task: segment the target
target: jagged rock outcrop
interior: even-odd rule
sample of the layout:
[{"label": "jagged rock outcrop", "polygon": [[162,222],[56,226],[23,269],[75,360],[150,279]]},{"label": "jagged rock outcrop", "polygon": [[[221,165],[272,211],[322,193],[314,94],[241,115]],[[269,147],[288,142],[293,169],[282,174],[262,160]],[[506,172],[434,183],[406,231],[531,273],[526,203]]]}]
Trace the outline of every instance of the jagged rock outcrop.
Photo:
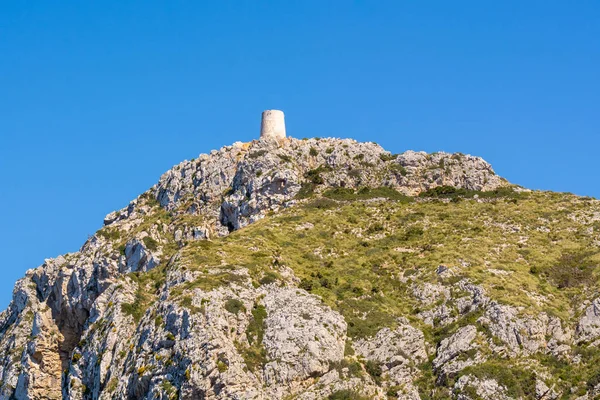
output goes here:
[{"label": "jagged rock outcrop", "polygon": [[[156,196],[161,205],[168,210],[176,210],[183,202],[185,212],[203,215],[217,234],[224,235],[229,231],[238,229],[263,217],[266,212],[292,205],[303,183],[314,181],[325,187],[347,187],[351,188],[389,186],[409,195],[413,195],[430,188],[445,185],[474,190],[491,190],[506,184],[493,170],[490,165],[480,158],[458,154],[437,153],[433,155],[412,151],[393,157],[376,143],[361,143],[348,139],[306,140],[286,139],[285,141],[263,140],[247,144],[238,142],[207,155],[201,155],[198,160],[183,162],[163,175],[155,189]],[[111,213],[104,222],[109,224],[119,219]]]}]

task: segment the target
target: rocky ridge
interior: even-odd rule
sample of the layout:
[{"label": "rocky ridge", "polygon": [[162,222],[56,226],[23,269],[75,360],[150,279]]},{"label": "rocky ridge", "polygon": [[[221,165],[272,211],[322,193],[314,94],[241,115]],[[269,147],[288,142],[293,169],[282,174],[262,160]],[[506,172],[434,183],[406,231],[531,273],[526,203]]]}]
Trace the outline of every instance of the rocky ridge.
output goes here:
[{"label": "rocky ridge", "polygon": [[[121,210],[106,215],[103,228],[85,242],[80,251],[48,260],[17,282],[10,307],[0,315],[0,399],[226,399],[461,398],[591,398],[600,391],[600,384],[591,377],[567,390],[551,369],[534,366],[540,356],[575,365],[594,351],[600,335],[600,308],[593,290],[585,292],[585,299],[560,317],[534,307],[505,304],[476,279],[463,273],[471,266],[455,258],[456,266],[437,265],[430,282],[419,281],[423,272],[390,271],[384,276],[397,284],[414,312],[396,315],[389,312],[385,323],[362,334],[355,324],[372,319],[342,306],[345,294],[333,302],[321,296],[338,283],[319,274],[325,259],[339,257],[318,246],[305,258],[316,267],[308,276],[279,250],[267,254],[260,246],[269,236],[256,236],[245,252],[262,262],[228,263],[226,254],[211,250],[211,243],[226,241],[234,233],[293,210],[309,207],[323,219],[332,214],[335,197],[355,195],[360,207],[374,207],[370,219],[379,219],[379,207],[398,206],[422,194],[446,194],[453,191],[485,205],[487,193],[520,193],[499,176],[480,158],[459,154],[408,152],[393,156],[376,144],[337,139],[289,139],[237,143],[178,165],[165,173],[157,184]],[[525,391],[511,387],[490,369],[499,357],[529,364]],[[331,236],[350,234],[366,243],[386,239],[385,216],[381,223],[363,228],[351,220],[347,231],[331,232]],[[590,209],[568,215],[595,235],[595,219]],[[419,232],[415,228],[394,244],[395,253],[433,252],[432,248],[397,248]],[[387,294],[374,286],[368,294],[355,286],[351,291],[354,302]],[[316,223],[291,215],[298,220],[297,236],[318,229]],[[494,228],[522,232],[504,222],[486,221]],[[425,230],[432,224],[429,214],[419,216]]]}]

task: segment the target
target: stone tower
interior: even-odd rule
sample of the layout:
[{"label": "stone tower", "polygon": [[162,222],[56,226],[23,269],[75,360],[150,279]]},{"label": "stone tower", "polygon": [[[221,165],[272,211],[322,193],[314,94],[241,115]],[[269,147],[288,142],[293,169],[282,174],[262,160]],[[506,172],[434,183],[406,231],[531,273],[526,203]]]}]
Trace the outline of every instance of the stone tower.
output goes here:
[{"label": "stone tower", "polygon": [[284,117],[284,113],[279,110],[267,110],[262,113],[260,137],[261,139],[270,138],[278,139],[282,139],[286,137],[286,133]]}]

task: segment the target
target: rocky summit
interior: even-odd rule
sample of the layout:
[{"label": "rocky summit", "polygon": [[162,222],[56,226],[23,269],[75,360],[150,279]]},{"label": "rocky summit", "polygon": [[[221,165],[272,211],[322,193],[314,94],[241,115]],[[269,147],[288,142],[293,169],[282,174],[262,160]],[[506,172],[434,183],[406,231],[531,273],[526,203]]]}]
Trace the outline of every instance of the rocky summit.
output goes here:
[{"label": "rocky summit", "polygon": [[600,201],[568,194],[527,190],[501,179],[482,158],[459,154],[412,152],[392,155],[376,144],[337,139],[266,138],[248,143],[236,143],[175,166],[161,177],[158,183],[122,209],[106,216],[103,227],[87,240],[79,251],[47,260],[16,283],[11,304],[0,316],[0,399],[415,399],[593,399],[600,395],[600,298],[598,280],[600,236]]}]

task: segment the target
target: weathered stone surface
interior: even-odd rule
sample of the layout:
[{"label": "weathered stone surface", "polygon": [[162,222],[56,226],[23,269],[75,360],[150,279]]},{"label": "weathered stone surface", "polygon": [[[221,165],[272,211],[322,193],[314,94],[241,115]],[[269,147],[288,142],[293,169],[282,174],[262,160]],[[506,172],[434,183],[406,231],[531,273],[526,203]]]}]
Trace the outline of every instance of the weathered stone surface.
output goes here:
[{"label": "weathered stone surface", "polygon": [[425,305],[430,305],[438,301],[442,300],[446,300],[450,298],[450,290],[442,285],[435,285],[430,283],[426,283],[414,287],[413,292],[414,296]]},{"label": "weathered stone surface", "polygon": [[135,239],[128,242],[125,247],[125,264],[123,268],[121,268],[121,272],[125,273],[138,271],[145,272],[154,268],[160,263],[160,259],[154,256],[145,246],[141,241]]},{"label": "weathered stone surface", "polygon": [[418,374],[417,366],[427,360],[427,353],[423,333],[410,325],[406,319],[400,319],[396,329],[383,328],[372,338],[358,340],[353,345],[357,353],[366,359],[381,365],[389,378],[391,385],[401,386],[406,398],[418,398],[418,393],[412,382]]},{"label": "weathered stone surface", "polygon": [[406,319],[400,320],[397,328],[393,330],[388,328],[384,328],[377,333],[375,337],[368,339],[362,339],[355,342],[354,347],[358,353],[366,358],[388,366],[392,366],[398,362],[402,362],[406,360],[413,361],[417,364],[426,360],[427,356],[423,333],[410,325]]},{"label": "weathered stone surface", "polygon": [[548,387],[545,382],[539,379],[536,382],[535,388],[536,394],[536,399],[541,400],[554,400],[558,398],[559,394],[555,392],[552,388]]},{"label": "weathered stone surface", "polygon": [[468,357],[464,359],[458,359],[457,357],[462,354],[466,354],[470,351],[479,348],[475,342],[477,331],[476,327],[472,325],[468,325],[459,329],[455,334],[441,341],[437,349],[437,353],[436,357],[433,361],[433,367],[441,371],[441,376],[447,376],[455,373],[467,367],[476,363],[474,356]]},{"label": "weathered stone surface", "polygon": [[274,288],[267,293],[262,301],[265,305],[268,315],[265,324],[264,344],[269,361],[265,366],[265,383],[271,386],[296,380],[301,380],[311,376],[319,376],[328,372],[332,363],[337,363],[343,359],[347,328],[346,323],[341,315],[322,305],[320,299],[296,288]]},{"label": "weathered stone surface", "polygon": [[576,338],[577,342],[593,341],[600,338],[600,298],[596,298],[585,310],[577,325],[576,332]]},{"label": "weathered stone surface", "polygon": [[475,400],[464,392],[468,388],[473,389],[479,398],[485,400],[510,400],[511,398],[506,393],[506,388],[502,386],[496,381],[493,379],[480,379],[471,375],[465,375],[460,377],[455,386],[454,391],[456,394],[456,398],[460,400]]},{"label": "weathered stone surface", "polygon": [[560,345],[571,342],[572,334],[568,329],[564,330],[559,319],[555,317],[550,317],[546,314],[542,313],[536,317],[528,316],[522,316],[516,308],[506,305],[502,305],[492,301],[488,307],[484,316],[478,321],[488,327],[493,335],[502,341],[505,345],[505,349],[510,353],[514,355],[519,354],[529,355],[547,349],[551,351],[555,350],[560,354],[562,351]]}]

